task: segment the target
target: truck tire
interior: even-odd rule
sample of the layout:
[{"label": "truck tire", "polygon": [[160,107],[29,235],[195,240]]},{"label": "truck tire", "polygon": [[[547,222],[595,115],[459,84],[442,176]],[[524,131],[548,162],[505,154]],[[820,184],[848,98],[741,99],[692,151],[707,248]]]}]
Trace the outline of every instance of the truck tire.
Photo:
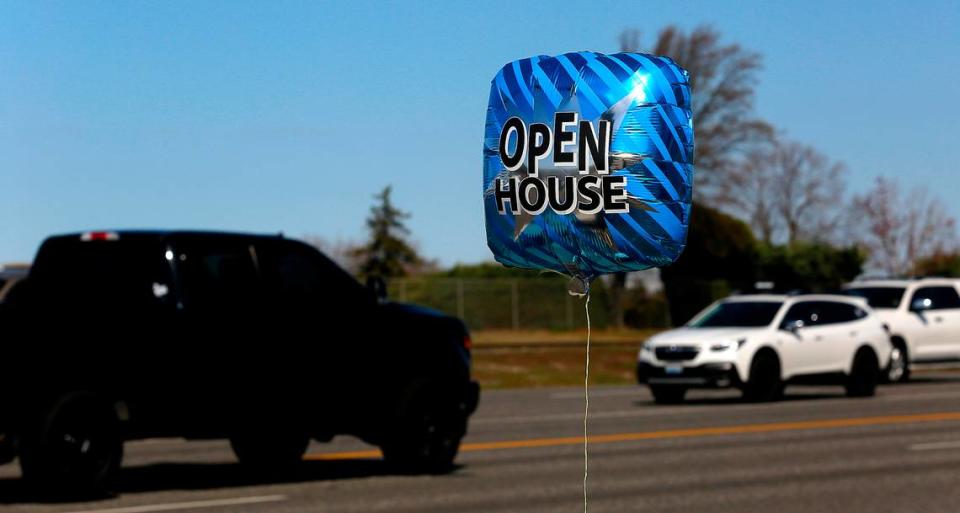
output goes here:
[{"label": "truck tire", "polygon": [[743,398],[750,402],[768,402],[777,400],[782,396],[784,388],[781,378],[781,368],[779,359],[771,349],[761,350],[755,355],[750,367],[749,377],[743,388]]},{"label": "truck tire", "polygon": [[268,472],[294,468],[301,463],[309,445],[310,439],[306,433],[298,430],[281,429],[255,429],[230,436],[230,445],[239,462],[252,470]]},{"label": "truck tire", "polygon": [[875,395],[876,386],[880,375],[879,365],[876,356],[873,351],[867,348],[861,348],[855,355],[853,364],[845,386],[847,396],[852,397],[870,397]]},{"label": "truck tire", "polygon": [[392,430],[384,439],[381,448],[385,461],[396,470],[405,473],[443,473],[451,470],[462,439],[465,434],[467,414],[460,409],[457,401],[445,397],[442,391],[449,389],[438,385],[420,384],[409,393],[398,409],[396,420],[391,426]]},{"label": "truck tire", "polygon": [[27,423],[20,437],[19,448],[20,464],[24,480],[31,485],[46,492],[86,495],[97,495],[105,492],[120,467],[123,451],[123,443],[119,420],[114,409],[110,403],[91,393],[75,392],[61,396],[35,411]]},{"label": "truck tire", "polygon": [[895,336],[892,340],[894,351],[891,356],[891,360],[887,367],[882,374],[881,378],[884,383],[905,383],[909,381],[910,377],[909,356],[907,347],[904,341]]},{"label": "truck tire", "polygon": [[678,404],[683,402],[687,391],[685,387],[680,386],[662,385],[650,385],[650,390],[656,404]]}]

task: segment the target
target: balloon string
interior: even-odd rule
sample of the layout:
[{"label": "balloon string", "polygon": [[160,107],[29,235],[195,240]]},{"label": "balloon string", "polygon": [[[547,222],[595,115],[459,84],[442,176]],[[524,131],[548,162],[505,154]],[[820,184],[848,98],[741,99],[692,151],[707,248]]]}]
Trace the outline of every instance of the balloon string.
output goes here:
[{"label": "balloon string", "polygon": [[587,513],[588,500],[587,489],[589,464],[588,453],[588,426],[589,404],[589,385],[590,351],[591,327],[589,306],[590,302],[590,295],[588,291],[586,296],[585,307],[587,332],[586,343],[585,375],[584,384],[584,397],[585,401],[584,420],[583,426],[584,428],[584,474],[583,485],[584,513]]}]

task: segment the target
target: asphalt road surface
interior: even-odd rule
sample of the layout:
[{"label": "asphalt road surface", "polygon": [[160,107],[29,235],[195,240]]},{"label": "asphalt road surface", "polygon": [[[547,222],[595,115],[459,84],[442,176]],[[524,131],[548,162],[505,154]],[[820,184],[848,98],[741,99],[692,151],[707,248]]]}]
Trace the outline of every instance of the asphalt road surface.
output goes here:
[{"label": "asphalt road surface", "polygon": [[[646,390],[630,387],[594,387],[591,400],[589,510],[595,512],[871,512],[960,512],[960,375],[928,374],[908,385],[883,387],[872,399],[845,399],[840,388],[789,388],[787,400],[773,404],[742,404],[732,392],[694,392],[688,405],[655,406]],[[169,511],[228,512],[526,512],[577,512],[583,509],[582,389],[545,389],[485,392],[454,473],[437,476],[392,476],[369,447],[348,438],[313,447],[303,470],[294,476],[257,481],[247,476],[234,462],[227,443],[148,440],[129,444],[117,496],[83,503],[51,503],[27,494],[20,485],[15,464],[0,469],[0,512],[50,512],[145,513]]]}]

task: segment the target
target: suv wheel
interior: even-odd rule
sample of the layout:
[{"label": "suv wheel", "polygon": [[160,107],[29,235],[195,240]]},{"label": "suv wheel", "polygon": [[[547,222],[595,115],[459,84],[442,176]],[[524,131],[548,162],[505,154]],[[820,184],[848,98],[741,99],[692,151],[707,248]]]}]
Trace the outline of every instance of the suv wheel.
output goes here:
[{"label": "suv wheel", "polygon": [[902,340],[896,340],[892,343],[894,348],[891,354],[890,362],[882,376],[884,382],[891,383],[899,383],[908,382],[910,375],[909,362],[907,350],[906,346]]},{"label": "suv wheel", "polygon": [[749,377],[743,388],[743,396],[745,400],[752,402],[767,402],[777,400],[782,396],[784,388],[781,378],[781,369],[778,357],[770,350],[761,350],[754,358],[750,368]]},{"label": "suv wheel", "polygon": [[650,385],[650,390],[653,396],[654,400],[657,404],[678,404],[684,401],[687,390],[686,388],[681,386],[659,385]]},{"label": "suv wheel", "polygon": [[845,386],[848,397],[868,397],[874,395],[879,376],[879,365],[876,357],[872,350],[861,348],[855,355],[853,364]]},{"label": "suv wheel", "polygon": [[61,396],[49,406],[38,411],[33,422],[23,432],[20,438],[20,463],[24,480],[44,491],[72,494],[99,494],[104,492],[121,465],[123,445],[119,421],[111,404],[91,393],[77,392]]},{"label": "suv wheel", "polygon": [[424,384],[417,389],[401,407],[393,431],[381,445],[381,450],[387,463],[404,473],[441,473],[451,470],[461,442],[466,430],[466,415],[458,406],[455,401],[445,400],[442,395],[429,390]]}]

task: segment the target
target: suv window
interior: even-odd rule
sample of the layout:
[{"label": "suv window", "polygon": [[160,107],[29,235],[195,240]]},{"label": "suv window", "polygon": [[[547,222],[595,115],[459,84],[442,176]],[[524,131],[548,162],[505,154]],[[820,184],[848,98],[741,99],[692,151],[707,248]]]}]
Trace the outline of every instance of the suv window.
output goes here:
[{"label": "suv window", "polygon": [[768,301],[729,301],[719,303],[715,307],[694,319],[688,326],[695,328],[726,327],[755,327],[770,326],[782,306],[782,302]]},{"label": "suv window", "polygon": [[851,322],[858,320],[866,316],[866,312],[854,305],[837,302],[824,302],[823,304],[821,324],[829,324]]},{"label": "suv window", "polygon": [[839,302],[825,301],[805,301],[794,304],[787,313],[784,319],[784,325],[797,321],[802,321],[805,327],[851,322],[858,320],[866,316],[866,312],[854,305]]},{"label": "suv window", "polygon": [[899,307],[905,292],[905,287],[858,287],[848,289],[843,292],[847,295],[865,298],[871,307],[881,309],[895,309]]},{"label": "suv window", "polygon": [[816,305],[818,304],[811,302],[800,302],[791,306],[784,318],[783,325],[791,324],[797,321],[802,321],[804,327],[814,326],[820,323],[820,310]]},{"label": "suv window", "polygon": [[955,309],[960,309],[960,295],[954,287],[946,286],[931,286],[929,287],[922,287],[916,290],[910,304],[912,305],[919,300],[930,300],[930,305],[928,309],[932,310]]}]

